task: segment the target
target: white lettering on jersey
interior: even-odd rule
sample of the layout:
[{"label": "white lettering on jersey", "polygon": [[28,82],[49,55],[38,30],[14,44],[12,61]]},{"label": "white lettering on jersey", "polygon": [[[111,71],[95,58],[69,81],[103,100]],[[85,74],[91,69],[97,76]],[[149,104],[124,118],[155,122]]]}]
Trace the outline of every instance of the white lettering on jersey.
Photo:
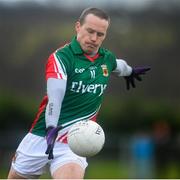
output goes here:
[{"label": "white lettering on jersey", "polygon": [[91,78],[95,78],[95,70],[90,70],[91,76]]},{"label": "white lettering on jersey", "polygon": [[83,68],[79,68],[81,69],[75,68],[75,73],[82,73],[86,70]]},{"label": "white lettering on jersey", "polygon": [[100,89],[99,97],[100,96],[101,96],[106,88],[108,86],[105,84],[88,84],[86,85],[82,83],[84,82],[80,81],[78,82],[72,82],[71,91],[78,93],[82,93],[82,94],[87,92],[90,93],[96,94]]},{"label": "white lettering on jersey", "polygon": [[89,68],[92,80],[94,77],[95,79],[96,73],[95,69],[97,69],[97,67],[96,66],[93,66],[89,67]]}]

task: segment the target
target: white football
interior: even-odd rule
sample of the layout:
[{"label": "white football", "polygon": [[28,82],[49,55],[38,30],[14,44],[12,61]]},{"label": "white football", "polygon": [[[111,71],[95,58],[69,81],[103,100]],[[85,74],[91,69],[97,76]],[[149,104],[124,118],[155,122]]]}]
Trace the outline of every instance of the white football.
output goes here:
[{"label": "white football", "polygon": [[105,135],[103,130],[101,126],[97,123],[93,121],[89,120],[83,120],[85,121],[80,121],[74,124],[70,129],[67,136],[67,140],[71,150],[76,154],[83,157],[90,157],[95,155],[99,152],[100,152],[103,147],[105,140]]}]

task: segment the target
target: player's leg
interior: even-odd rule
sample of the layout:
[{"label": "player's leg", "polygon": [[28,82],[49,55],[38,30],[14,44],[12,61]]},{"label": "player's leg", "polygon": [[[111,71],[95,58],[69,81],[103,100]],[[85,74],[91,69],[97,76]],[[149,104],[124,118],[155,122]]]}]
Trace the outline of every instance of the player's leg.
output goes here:
[{"label": "player's leg", "polygon": [[7,179],[37,179],[41,176],[37,175],[30,175],[22,174],[16,171],[12,168],[11,168],[8,175]]},{"label": "player's leg", "polygon": [[85,170],[88,164],[85,157],[81,157],[73,153],[69,147],[68,144],[64,143],[57,142],[55,145],[54,150],[54,158],[50,163],[50,171],[53,178],[58,179],[83,179],[85,172]]},{"label": "player's leg", "polygon": [[12,160],[11,168],[9,172],[8,179],[18,179],[22,178],[26,179],[32,179],[36,178],[37,179],[44,171],[48,162],[48,159],[46,153],[45,155],[45,150],[47,147],[46,140],[42,137],[37,136],[30,133],[28,133],[21,142],[17,150],[15,155]]},{"label": "player's leg", "polygon": [[24,177],[19,174],[12,168],[11,168],[8,175],[7,179],[25,179],[25,177]]},{"label": "player's leg", "polygon": [[69,163],[67,164],[66,164],[58,168],[52,175],[53,178],[56,179],[82,179],[84,178],[84,174],[85,172],[83,168],[78,164],[74,163]]}]

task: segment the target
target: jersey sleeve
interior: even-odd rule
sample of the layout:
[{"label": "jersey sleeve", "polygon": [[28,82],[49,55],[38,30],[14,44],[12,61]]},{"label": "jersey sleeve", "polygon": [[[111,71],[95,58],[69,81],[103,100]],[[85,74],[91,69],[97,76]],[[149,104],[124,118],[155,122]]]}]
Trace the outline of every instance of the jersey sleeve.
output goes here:
[{"label": "jersey sleeve", "polygon": [[61,108],[62,104],[66,89],[66,81],[52,78],[49,78],[47,81],[47,87],[48,103],[46,107],[45,116],[46,128],[50,126],[56,127],[58,123],[59,115],[60,117]]},{"label": "jersey sleeve", "polygon": [[121,76],[129,76],[132,72],[132,67],[128,65],[126,61],[122,59],[116,59],[117,66],[115,70],[112,72],[116,74],[114,75]]},{"label": "jersey sleeve", "polygon": [[114,71],[115,70],[117,66],[116,57],[117,56],[113,55],[115,54],[110,51],[107,51],[107,55],[110,63],[111,69],[111,71]]},{"label": "jersey sleeve", "polygon": [[111,54],[112,58],[112,71],[116,69],[117,67],[116,56],[113,54]]},{"label": "jersey sleeve", "polygon": [[57,53],[53,53],[49,56],[46,66],[46,71],[45,76],[46,74],[46,81],[49,78],[53,78],[67,80],[67,75],[65,66],[63,62],[60,57],[55,54]]}]

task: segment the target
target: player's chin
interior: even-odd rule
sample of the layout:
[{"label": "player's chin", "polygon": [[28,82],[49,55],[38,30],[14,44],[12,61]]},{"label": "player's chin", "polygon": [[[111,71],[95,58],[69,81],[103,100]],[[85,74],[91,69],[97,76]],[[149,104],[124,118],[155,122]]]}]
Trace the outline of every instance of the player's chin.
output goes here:
[{"label": "player's chin", "polygon": [[87,54],[93,54],[98,51],[98,49],[93,47],[88,47],[86,51]]}]

